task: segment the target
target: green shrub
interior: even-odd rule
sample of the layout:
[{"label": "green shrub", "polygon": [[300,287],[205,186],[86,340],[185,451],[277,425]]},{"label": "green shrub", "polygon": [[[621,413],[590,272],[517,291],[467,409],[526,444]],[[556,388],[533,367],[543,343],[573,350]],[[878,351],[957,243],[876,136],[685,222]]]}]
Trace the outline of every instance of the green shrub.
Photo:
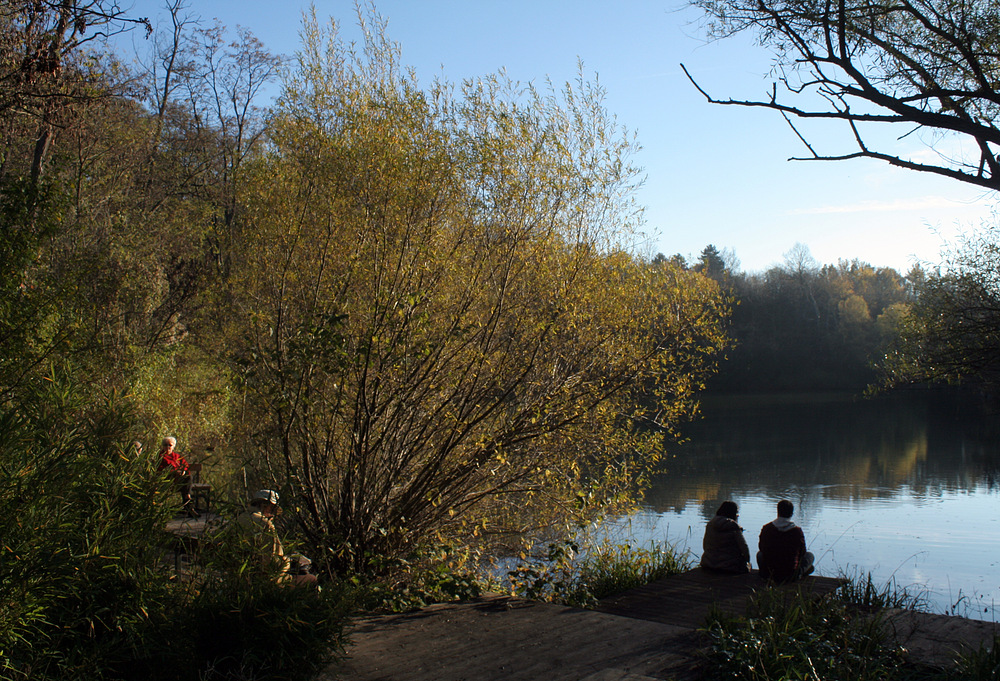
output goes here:
[{"label": "green shrub", "polygon": [[358,596],[361,607],[367,611],[379,611],[402,612],[422,607],[432,603],[475,599],[483,593],[484,582],[469,570],[470,557],[468,552],[459,550],[450,545],[432,550],[427,548],[413,552],[405,558],[379,559],[373,558],[367,562],[373,569],[372,573],[365,575],[354,575],[351,581],[359,588]]},{"label": "green shrub", "polygon": [[159,612],[172,607],[169,587],[158,568],[162,553],[157,544],[170,511],[158,501],[166,492],[146,461],[137,459],[129,446],[129,412],[114,400],[89,402],[58,373],[51,374],[15,406],[6,404],[0,419],[0,532],[4,542],[0,558],[0,582],[5,585],[0,601],[0,666],[5,678],[98,678],[135,644],[137,636]]},{"label": "green shrub", "polygon": [[165,526],[175,507],[176,491],[167,478],[154,470],[154,459],[134,455],[131,413],[122,399],[99,400],[74,386],[65,373],[54,372],[16,402],[6,403],[0,416],[0,602],[0,680],[15,681],[132,679],[171,680],[306,679],[337,652],[343,625],[352,601],[352,590],[330,581],[321,592],[284,586],[245,568],[245,559],[223,544],[207,553],[194,571],[176,576],[168,553]]}]

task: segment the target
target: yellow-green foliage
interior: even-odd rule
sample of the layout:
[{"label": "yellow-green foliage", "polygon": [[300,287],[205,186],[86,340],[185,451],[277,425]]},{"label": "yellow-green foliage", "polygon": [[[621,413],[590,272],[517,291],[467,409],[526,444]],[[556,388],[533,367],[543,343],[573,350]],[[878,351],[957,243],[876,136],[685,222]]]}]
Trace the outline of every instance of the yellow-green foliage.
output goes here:
[{"label": "yellow-green foliage", "polygon": [[227,443],[226,438],[231,429],[230,414],[233,398],[232,381],[225,366],[193,345],[179,344],[160,352],[148,355],[136,364],[134,377],[131,382],[132,397],[141,407],[141,416],[152,440],[146,446],[152,448],[158,447],[160,438],[169,434],[177,438],[179,451],[198,453],[196,458],[204,457],[206,449],[213,451],[225,450]]},{"label": "yellow-green foliage", "polygon": [[373,554],[397,552],[432,531],[479,535],[529,531],[536,523],[574,517],[624,498],[656,452],[651,425],[673,426],[692,407],[691,399],[726,341],[719,323],[727,308],[714,282],[668,264],[651,265],[634,252],[638,215],[631,198],[639,174],[628,158],[635,145],[602,107],[600,87],[583,79],[562,89],[521,86],[499,74],[455,86],[439,81],[423,90],[398,62],[398,52],[374,20],[362,53],[352,51],[314,20],[306,23],[304,45],[275,112],[269,153],[247,170],[243,201],[247,238],[233,254],[232,323],[227,333],[248,398],[246,427],[277,479],[287,479],[304,501],[300,519],[314,540],[335,547],[337,559],[361,567]]}]

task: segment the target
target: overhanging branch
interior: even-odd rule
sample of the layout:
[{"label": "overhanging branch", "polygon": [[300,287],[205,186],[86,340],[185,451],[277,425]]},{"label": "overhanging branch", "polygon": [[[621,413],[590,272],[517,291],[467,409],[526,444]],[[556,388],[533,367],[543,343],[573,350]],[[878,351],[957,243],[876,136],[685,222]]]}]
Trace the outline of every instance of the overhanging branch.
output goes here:
[{"label": "overhanging branch", "polygon": [[[844,108],[822,111],[812,111],[778,102],[776,86],[772,88],[770,99],[765,101],[754,100],[718,99],[709,94],[693,77],[685,66],[680,65],[686,77],[710,104],[770,109],[779,112],[797,137],[809,151],[812,156],[788,158],[797,161],[840,161],[861,158],[876,159],[900,168],[933,174],[992,190],[1000,190],[1000,173],[992,172],[999,167],[997,157],[990,151],[989,144],[1000,144],[1000,132],[995,128],[944,114],[919,110],[901,99],[894,99],[873,89],[853,87],[838,83],[839,92],[829,91],[831,95],[842,99],[852,97],[893,110],[892,114],[855,113],[845,104]],[[918,127],[951,131],[974,138],[981,150],[980,163],[970,172],[959,166],[947,166],[915,162],[896,155],[872,150],[865,144],[858,128],[857,123],[880,123],[885,124],[916,123]],[[795,125],[792,118],[806,119],[838,120],[848,124],[859,147],[858,151],[842,154],[822,154],[815,147]]]}]

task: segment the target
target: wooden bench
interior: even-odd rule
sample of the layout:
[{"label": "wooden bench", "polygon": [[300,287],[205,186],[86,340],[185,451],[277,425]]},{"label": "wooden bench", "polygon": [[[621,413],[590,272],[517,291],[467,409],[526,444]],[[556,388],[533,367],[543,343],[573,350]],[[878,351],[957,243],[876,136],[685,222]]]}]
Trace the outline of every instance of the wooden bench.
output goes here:
[{"label": "wooden bench", "polygon": [[[210,484],[202,482],[200,478],[203,467],[203,463],[194,463],[188,465],[188,473],[191,478],[191,485],[190,490],[194,511],[208,513],[211,509],[211,494],[212,488]],[[204,500],[204,509],[201,508],[201,501]]]}]

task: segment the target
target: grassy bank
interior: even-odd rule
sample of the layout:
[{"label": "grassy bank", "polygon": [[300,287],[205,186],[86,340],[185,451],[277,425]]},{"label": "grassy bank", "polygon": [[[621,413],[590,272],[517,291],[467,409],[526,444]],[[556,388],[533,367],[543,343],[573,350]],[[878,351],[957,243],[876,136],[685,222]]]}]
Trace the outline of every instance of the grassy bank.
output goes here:
[{"label": "grassy bank", "polygon": [[753,597],[745,617],[728,617],[720,613],[713,614],[707,623],[706,680],[774,681],[811,680],[820,681],[981,681],[1000,678],[1000,659],[996,639],[991,646],[956,654],[954,667],[946,670],[926,667],[913,661],[894,635],[884,613],[895,608],[918,608],[919,600],[892,585],[876,586],[869,576],[850,580],[838,591],[819,598],[801,593],[788,594],[775,590],[762,590]]}]

